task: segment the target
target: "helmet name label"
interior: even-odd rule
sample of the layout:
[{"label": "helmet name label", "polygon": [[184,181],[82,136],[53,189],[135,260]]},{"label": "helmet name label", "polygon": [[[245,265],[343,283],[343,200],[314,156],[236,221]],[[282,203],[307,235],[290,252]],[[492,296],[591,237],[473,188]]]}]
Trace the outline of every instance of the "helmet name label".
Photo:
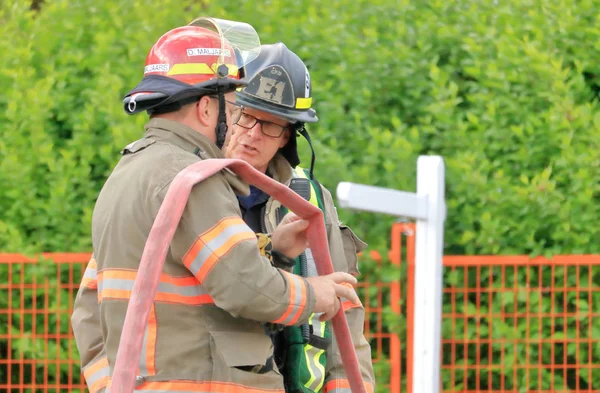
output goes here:
[{"label": "helmet name label", "polygon": [[151,64],[144,67],[144,74],[151,72],[168,72],[170,68],[170,64]]},{"label": "helmet name label", "polygon": [[226,49],[216,48],[191,48],[187,49],[187,56],[191,57],[196,56],[204,56],[208,55],[217,56],[221,56],[221,55],[229,57],[231,56],[231,54],[230,50]]}]

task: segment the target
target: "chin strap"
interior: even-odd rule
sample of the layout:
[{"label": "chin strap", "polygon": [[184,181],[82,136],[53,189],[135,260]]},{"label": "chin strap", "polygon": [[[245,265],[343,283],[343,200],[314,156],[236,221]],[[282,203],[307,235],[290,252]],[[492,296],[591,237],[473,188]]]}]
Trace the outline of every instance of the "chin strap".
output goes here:
[{"label": "chin strap", "polygon": [[[219,109],[218,122],[215,130],[216,138],[216,144],[219,149],[223,148],[225,142],[228,129],[227,122],[226,108],[226,104],[224,94],[224,87],[220,83],[217,87],[217,94]],[[218,74],[219,78],[225,78],[228,73],[228,68],[223,64],[218,67]]]},{"label": "chin strap", "polygon": [[313,172],[315,164],[316,158],[315,152],[312,143],[311,139],[309,134],[305,128],[303,124],[301,127],[297,129],[297,132],[301,134],[307,141],[310,147],[311,151],[311,162],[309,172],[309,176],[311,180],[314,180]]},{"label": "chin strap", "polygon": [[228,129],[227,122],[225,104],[225,99],[223,94],[224,93],[220,92],[218,93],[219,109],[218,123],[215,130],[216,138],[216,144],[219,149],[223,148],[225,142]]}]

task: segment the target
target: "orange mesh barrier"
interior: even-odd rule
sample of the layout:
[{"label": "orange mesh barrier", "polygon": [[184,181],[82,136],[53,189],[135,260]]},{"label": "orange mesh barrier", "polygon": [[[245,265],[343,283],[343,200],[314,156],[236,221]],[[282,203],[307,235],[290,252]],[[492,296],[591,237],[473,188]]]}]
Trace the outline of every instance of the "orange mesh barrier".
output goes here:
[{"label": "orange mesh barrier", "polygon": [[16,254],[0,254],[0,337],[0,392],[14,393],[31,392],[76,392],[85,390],[85,385],[80,380],[79,360],[70,325],[70,317],[75,295],[86,264],[89,259],[89,254],[45,254],[43,260],[38,261]]},{"label": "orange mesh barrier", "polygon": [[[444,256],[444,277],[441,356],[441,375],[443,390],[449,392],[600,392],[600,278],[600,255],[556,256],[551,259],[540,257],[532,259],[526,256]],[[412,326],[412,306],[413,292],[409,284],[415,273],[409,271],[414,264],[414,237],[412,233],[407,240],[412,252],[407,255],[409,286],[407,299],[409,303],[407,325]]]},{"label": "orange mesh barrier", "polygon": [[[87,392],[80,370],[79,357],[72,333],[70,322],[74,299],[90,255],[86,253],[60,254],[43,254],[39,261],[16,254],[0,254],[0,392],[15,393],[32,393]],[[377,374],[378,392],[400,392],[400,343],[398,336],[387,331],[383,323],[384,318],[390,319],[389,315],[400,311],[399,282],[371,282],[366,275],[360,279],[359,292],[366,310],[365,333],[373,348],[374,364]],[[371,253],[371,258],[380,268],[385,265],[378,253]],[[394,263],[400,265],[399,253]],[[363,260],[363,264],[373,262]]]}]

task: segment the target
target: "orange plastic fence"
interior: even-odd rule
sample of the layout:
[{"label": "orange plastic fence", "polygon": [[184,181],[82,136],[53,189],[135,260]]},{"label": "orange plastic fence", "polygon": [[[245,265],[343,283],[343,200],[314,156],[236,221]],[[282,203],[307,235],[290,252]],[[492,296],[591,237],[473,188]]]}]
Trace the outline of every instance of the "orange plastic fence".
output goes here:
[{"label": "orange plastic fence", "polygon": [[[600,255],[556,256],[551,259],[516,256],[479,257],[445,256],[441,368],[442,385],[445,392],[600,392]],[[69,322],[74,297],[90,254],[45,254],[40,261],[13,254],[0,254],[0,392],[84,392],[86,387],[80,377],[78,357]],[[375,281],[366,273],[359,286],[366,313],[365,332],[372,345],[379,392],[411,392],[411,349],[412,303],[414,268],[414,226],[407,224],[396,224],[392,229],[389,259],[395,268],[406,272],[400,280]],[[384,320],[398,314],[401,333],[388,331]],[[386,260],[373,251],[370,255],[377,269],[386,268]]]},{"label": "orange plastic fence", "polygon": [[[73,303],[90,254],[86,253],[68,254],[45,254],[39,260],[16,254],[0,254],[0,392],[14,393],[61,392],[87,392],[79,367],[79,359],[70,324]],[[386,312],[400,313],[400,283],[369,282],[369,276],[358,285],[366,310],[365,333],[373,348],[375,368],[378,373],[378,391],[400,392],[400,341],[398,336],[385,330],[382,321]],[[380,267],[387,263],[376,253],[371,253],[371,258]],[[400,264],[399,253],[393,263]]]},{"label": "orange plastic fence", "polygon": [[19,392],[84,392],[85,384],[80,378],[79,361],[70,325],[70,317],[73,303],[85,265],[89,259],[89,254],[44,254],[44,260],[39,261],[16,254],[0,254],[0,392],[14,393]]},{"label": "orange plastic fence", "polygon": [[[575,255],[571,256],[555,256],[551,259],[522,256],[444,256],[444,278],[441,357],[441,375],[443,390],[449,392],[600,392],[600,255]],[[407,234],[408,252],[406,256],[408,267],[407,324],[412,327],[413,320],[414,234],[412,225],[398,224],[400,233]],[[410,347],[408,360],[413,358]],[[409,333],[409,344],[413,340]]]}]

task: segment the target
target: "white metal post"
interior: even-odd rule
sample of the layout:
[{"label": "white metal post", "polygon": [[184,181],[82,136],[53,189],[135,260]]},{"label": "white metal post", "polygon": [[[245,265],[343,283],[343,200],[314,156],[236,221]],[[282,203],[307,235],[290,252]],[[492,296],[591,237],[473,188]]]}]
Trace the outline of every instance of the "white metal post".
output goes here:
[{"label": "white metal post", "polygon": [[440,393],[440,354],[441,332],[442,274],[443,234],[446,210],[445,206],[444,165],[440,157],[422,157],[418,159],[417,195],[426,197],[428,217],[424,219],[417,218],[416,233],[415,278],[413,344],[413,393]]},{"label": "white metal post", "polygon": [[440,393],[440,359],[441,325],[443,232],[446,214],[444,177],[445,173],[443,159],[438,156],[420,156],[417,165],[417,194],[413,193],[344,182],[338,184],[337,195],[340,207],[395,215],[401,217],[408,217],[416,219],[416,245],[414,311],[413,340],[413,393]]}]

